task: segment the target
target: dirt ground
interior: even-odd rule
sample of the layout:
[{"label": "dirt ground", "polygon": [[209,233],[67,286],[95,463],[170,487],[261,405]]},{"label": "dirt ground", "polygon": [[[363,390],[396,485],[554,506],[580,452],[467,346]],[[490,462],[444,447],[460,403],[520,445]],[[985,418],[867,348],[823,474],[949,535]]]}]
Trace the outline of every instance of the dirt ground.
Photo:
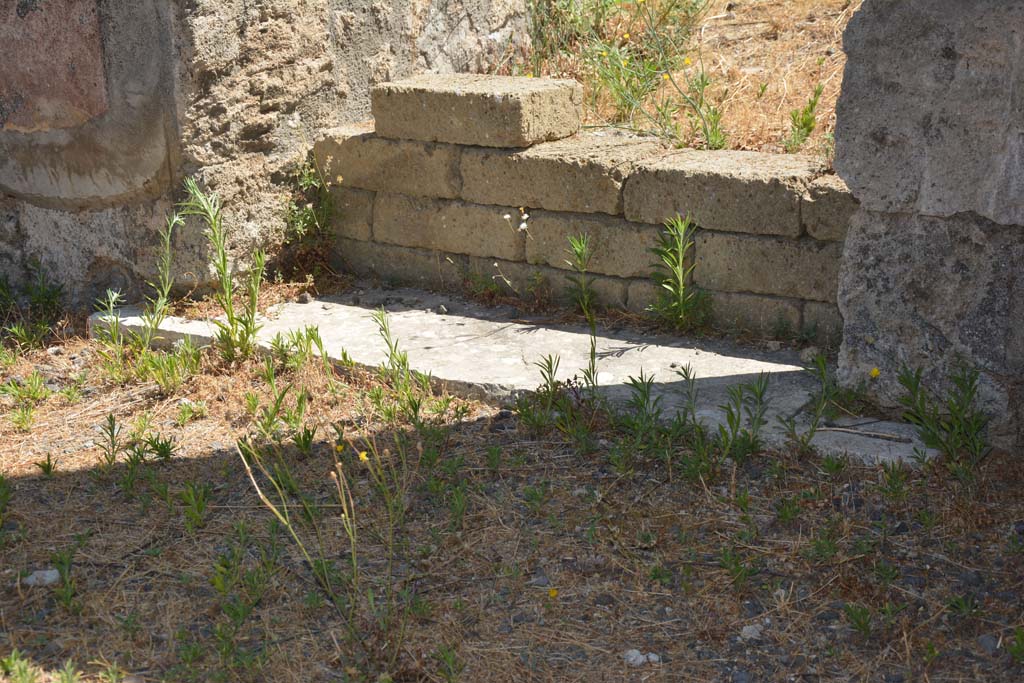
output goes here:
[{"label": "dirt ground", "polygon": [[[790,132],[790,112],[805,106],[819,83],[824,87],[816,112],[816,128],[799,152],[831,159],[832,151],[831,135],[835,127],[835,108],[841,87],[845,58],[842,48],[842,34],[851,16],[860,7],[860,0],[711,0],[700,14],[692,35],[690,64],[683,73],[675,74],[676,80],[682,83],[698,69],[703,69],[710,79],[708,99],[722,110],[722,127],[727,136],[726,148],[780,153],[784,151],[783,142]],[[554,65],[551,75],[575,77],[587,84],[588,80],[580,63],[570,56]],[[600,103],[598,108],[587,112],[587,122],[593,126],[610,121],[612,114],[606,103]],[[680,111],[680,121],[686,129],[686,108]]]},{"label": "dirt ground", "polygon": [[[350,551],[333,471],[339,459],[352,493],[361,585],[382,600],[393,588],[402,618],[385,628],[365,605],[354,627],[326,598],[306,557],[258,498],[234,445],[259,421],[245,397],[250,391],[263,410],[274,394],[259,361],[226,367],[209,351],[198,374],[166,395],[155,384],[106,380],[98,344],[73,337],[46,350],[27,353],[0,373],[0,382],[24,386],[37,371],[52,393],[38,402],[30,428],[15,428],[11,396],[0,397],[0,469],[9,491],[0,534],[0,656],[18,655],[52,681],[69,660],[91,680],[414,681],[1010,681],[1024,677],[1024,503],[1021,459],[993,455],[971,492],[954,485],[941,466],[926,470],[888,469],[772,451],[703,467],[687,437],[642,447],[626,421],[579,403],[585,433],[532,423],[524,411],[426,396],[420,424],[388,412],[396,386],[376,372],[328,371],[317,362],[276,370],[275,387],[290,387],[286,409],[304,392],[310,399],[301,424],[318,430],[307,454],[290,445],[293,429],[281,431],[280,463],[291,472],[295,492],[288,494],[297,535],[342,573]],[[371,448],[414,462],[404,498],[405,516],[389,546],[384,504],[370,468],[357,454]],[[166,461],[149,454],[138,467],[128,464],[132,444],[156,435],[173,440],[173,453]],[[103,425],[110,414],[122,430],[117,461],[105,466]],[[59,566],[62,556],[70,559],[67,574],[51,586],[28,586],[31,573]],[[188,493],[205,490],[205,509],[197,514]],[[181,420],[184,406],[205,406],[205,415]],[[239,604],[247,608],[236,626],[231,616]]]},{"label": "dirt ground", "polygon": [[860,0],[715,0],[707,12],[697,40],[705,66],[719,91],[725,93],[723,126],[728,133],[731,148],[778,152],[783,151],[780,142],[789,131],[789,112],[804,106],[818,83],[825,85],[818,109],[818,127],[805,147],[805,152],[815,153],[825,142],[825,136],[835,128],[835,104],[841,88],[845,56],[842,50],[842,34],[851,16],[860,5]]}]

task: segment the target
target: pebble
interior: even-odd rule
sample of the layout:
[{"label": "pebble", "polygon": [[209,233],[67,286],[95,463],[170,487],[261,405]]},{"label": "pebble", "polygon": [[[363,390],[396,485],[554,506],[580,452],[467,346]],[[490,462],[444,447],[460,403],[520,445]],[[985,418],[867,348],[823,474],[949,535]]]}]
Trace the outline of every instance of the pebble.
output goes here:
[{"label": "pebble", "polygon": [[297,298],[297,302],[301,304],[307,304],[312,303],[313,299],[312,295],[307,292],[302,292],[304,293],[299,294]]},{"label": "pebble", "polygon": [[977,640],[978,644],[988,655],[993,656],[998,652],[998,641],[992,634],[984,634],[979,636]]},{"label": "pebble", "polygon": [[764,612],[763,606],[756,600],[746,600],[741,604],[742,611],[745,616],[749,618],[756,617]]},{"label": "pebble", "polygon": [[448,314],[449,310],[444,304],[443,304],[436,306],[436,313],[440,315],[444,315]]},{"label": "pebble", "polygon": [[731,682],[734,683],[753,683],[753,679],[752,675],[748,672],[741,669],[737,669],[732,673]]},{"label": "pebble", "polygon": [[546,587],[550,586],[550,580],[543,569],[539,569],[534,576],[534,577],[527,582],[528,585],[538,587]]},{"label": "pebble", "polygon": [[762,635],[764,627],[759,624],[749,624],[741,629],[740,637],[744,640],[751,640],[760,639]]},{"label": "pebble", "polygon": [[969,570],[961,573],[960,581],[967,586],[977,587],[983,585],[984,579],[980,572],[973,570]]},{"label": "pebble", "polygon": [[63,349],[58,346],[51,346],[46,349],[47,354],[51,356],[58,356],[63,354]]},{"label": "pebble", "polygon": [[623,658],[627,665],[635,667],[639,667],[649,663],[655,664],[660,663],[661,657],[655,653],[643,653],[636,649],[630,649],[623,653]]},{"label": "pebble", "polygon": [[815,346],[809,346],[802,350],[799,355],[802,362],[806,364],[812,363],[817,356],[821,354],[821,349]]},{"label": "pebble", "polygon": [[60,579],[60,572],[56,569],[36,570],[30,574],[23,580],[23,584],[30,587],[41,586],[48,586],[57,583]]}]

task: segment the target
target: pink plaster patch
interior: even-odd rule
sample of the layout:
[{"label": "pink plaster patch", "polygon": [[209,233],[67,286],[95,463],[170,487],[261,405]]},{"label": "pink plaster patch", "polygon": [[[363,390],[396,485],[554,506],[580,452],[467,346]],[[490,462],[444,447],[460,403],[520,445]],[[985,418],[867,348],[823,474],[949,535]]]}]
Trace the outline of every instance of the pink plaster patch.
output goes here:
[{"label": "pink plaster patch", "polygon": [[106,112],[108,106],[100,29],[96,0],[11,0],[0,5],[0,129],[32,132],[76,127]]}]

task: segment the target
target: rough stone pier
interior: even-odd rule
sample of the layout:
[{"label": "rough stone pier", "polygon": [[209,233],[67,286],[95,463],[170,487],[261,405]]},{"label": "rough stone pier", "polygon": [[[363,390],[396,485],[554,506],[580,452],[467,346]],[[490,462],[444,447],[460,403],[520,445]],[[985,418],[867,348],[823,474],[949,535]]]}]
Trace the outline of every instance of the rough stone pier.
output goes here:
[{"label": "rough stone pier", "polygon": [[[202,0],[137,0],[113,2],[94,0],[13,1],[0,3],[0,276],[15,285],[31,280],[34,262],[62,280],[70,303],[88,306],[109,287],[117,288],[134,298],[152,275],[157,234],[181,192],[183,178],[193,176],[224,200],[226,224],[241,263],[255,246],[273,251],[283,240],[290,175],[304,162],[317,131],[369,117],[371,86],[419,72],[485,71],[522,50],[526,24],[525,4],[501,0],[399,2],[392,0],[260,0],[249,2]],[[175,237],[177,281],[184,288],[212,281],[209,252],[200,221],[187,221]]]}]

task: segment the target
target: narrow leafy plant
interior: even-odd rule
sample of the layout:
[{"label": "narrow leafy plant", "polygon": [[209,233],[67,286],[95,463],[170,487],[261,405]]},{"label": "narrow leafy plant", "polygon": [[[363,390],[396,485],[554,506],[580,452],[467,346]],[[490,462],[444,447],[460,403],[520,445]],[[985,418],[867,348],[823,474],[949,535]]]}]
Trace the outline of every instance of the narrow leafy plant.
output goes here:
[{"label": "narrow leafy plant", "polygon": [[684,218],[678,215],[665,223],[664,230],[659,234],[657,244],[651,251],[660,260],[652,276],[659,288],[658,298],[649,308],[663,323],[676,330],[697,328],[705,324],[710,312],[710,302],[705,293],[691,285],[691,276],[696,264],[688,263],[688,256],[694,245],[695,226],[689,215]]}]

